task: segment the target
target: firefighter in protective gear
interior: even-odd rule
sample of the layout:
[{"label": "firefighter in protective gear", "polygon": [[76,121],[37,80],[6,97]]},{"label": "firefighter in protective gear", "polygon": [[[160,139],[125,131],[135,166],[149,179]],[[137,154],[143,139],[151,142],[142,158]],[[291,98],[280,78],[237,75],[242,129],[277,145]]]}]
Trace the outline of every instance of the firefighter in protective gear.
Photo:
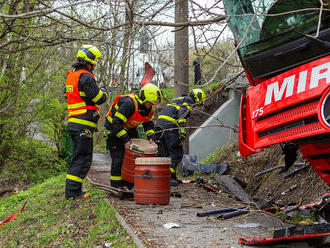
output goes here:
[{"label": "firefighter in protective gear", "polygon": [[171,164],[170,168],[171,174],[171,178],[170,182],[171,186],[177,186],[181,181],[177,179],[176,172],[176,168],[182,159],[183,155],[183,151],[182,142],[186,136],[186,132],[185,127],[187,119],[190,115],[192,105],[198,104],[202,103],[205,98],[204,90],[198,89],[193,89],[188,95],[188,96],[176,98],[166,105],[161,111],[157,119],[155,129],[157,133],[158,156],[163,157],[171,157]]},{"label": "firefighter in protective gear", "polygon": [[121,175],[121,171],[125,149],[129,149],[131,144],[131,138],[138,138],[137,127],[142,124],[147,137],[151,142],[155,140],[155,136],[153,118],[154,120],[153,111],[153,105],[161,102],[161,94],[158,87],[150,83],[148,83],[140,89],[138,95],[134,94],[121,95],[116,98],[111,107],[107,115],[105,123],[107,138],[107,148],[110,152],[111,160],[111,171],[110,182],[111,186],[119,188],[125,186],[132,187],[133,185],[123,181]]},{"label": "firefighter in protective gear", "polygon": [[107,94],[97,86],[93,71],[98,61],[101,57],[101,53],[95,46],[89,45],[84,45],[79,50],[77,54],[77,63],[73,65],[73,70],[67,72],[66,87],[66,95],[68,107],[68,124],[67,129],[71,134],[73,145],[73,156],[66,175],[65,198],[74,198],[84,196],[84,192],[82,190],[82,184],[84,179],[88,172],[92,162],[93,144],[93,134],[97,129],[97,124],[99,117],[98,105],[104,103],[107,99]]}]

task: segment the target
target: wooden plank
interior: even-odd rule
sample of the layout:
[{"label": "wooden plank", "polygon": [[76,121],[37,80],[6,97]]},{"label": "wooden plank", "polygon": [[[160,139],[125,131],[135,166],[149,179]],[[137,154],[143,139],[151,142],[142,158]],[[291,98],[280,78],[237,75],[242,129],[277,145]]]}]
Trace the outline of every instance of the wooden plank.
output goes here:
[{"label": "wooden plank", "polygon": [[91,178],[87,176],[87,180],[91,183],[91,185],[95,186],[104,191],[116,197],[121,199],[132,198],[134,197],[134,193],[130,191],[127,191],[121,190],[117,188],[110,186],[101,184],[94,182]]}]

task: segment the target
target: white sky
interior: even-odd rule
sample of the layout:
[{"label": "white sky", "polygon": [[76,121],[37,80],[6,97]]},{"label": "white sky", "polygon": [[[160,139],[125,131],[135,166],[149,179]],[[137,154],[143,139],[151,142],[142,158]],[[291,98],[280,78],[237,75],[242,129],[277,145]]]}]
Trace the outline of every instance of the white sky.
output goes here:
[{"label": "white sky", "polygon": [[[200,41],[210,39],[217,36],[222,29],[223,26],[219,24],[210,25],[201,27],[194,27],[196,37],[199,37]],[[160,30],[166,31],[157,38],[157,44],[161,45],[171,43],[169,44],[174,44],[174,31],[173,33],[174,28],[170,27],[164,27]],[[194,12],[191,8],[191,4],[189,2],[189,18],[191,18],[195,15],[198,16],[198,20],[204,20],[213,18],[216,16],[210,16],[209,14],[199,15],[201,13],[197,13],[196,10]],[[203,7],[207,9],[213,6],[215,2],[219,2],[219,0],[192,0]],[[217,7],[210,10],[212,13],[219,14],[223,14],[222,1],[217,6]],[[163,15],[161,21],[165,21],[174,22],[174,7],[173,9],[166,19],[163,19]],[[190,37],[189,42],[190,46],[194,46],[192,30],[190,26],[189,31],[189,35]],[[232,36],[228,29],[221,35],[222,40],[227,38]],[[212,31],[204,31],[207,29]],[[196,19],[192,20],[196,22]],[[197,45],[202,45],[201,43]],[[198,8],[197,6],[194,8]]]}]

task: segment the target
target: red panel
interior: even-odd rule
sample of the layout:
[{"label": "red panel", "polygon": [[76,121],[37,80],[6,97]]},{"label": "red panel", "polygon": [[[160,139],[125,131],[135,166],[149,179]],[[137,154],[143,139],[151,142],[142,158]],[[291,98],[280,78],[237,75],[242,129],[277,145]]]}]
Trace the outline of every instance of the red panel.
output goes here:
[{"label": "red panel", "polygon": [[316,122],[311,124],[299,127],[285,131],[272,135],[266,137],[258,140],[258,142],[256,142],[256,147],[263,147],[283,142],[287,141],[294,140],[310,136],[312,136],[320,134],[325,133],[325,129],[323,127],[319,122]]},{"label": "red panel", "polygon": [[324,158],[316,159],[312,159],[313,157],[314,156],[326,154],[330,154],[330,144],[310,144],[308,145],[301,145],[300,148],[301,151],[313,168],[324,181],[329,185],[330,185],[330,158]]},{"label": "red panel", "polygon": [[239,127],[239,134],[238,138],[239,150],[242,157],[245,157],[258,152],[263,151],[260,149],[254,149],[248,146],[246,142],[248,138],[247,137],[248,135],[253,137],[253,133],[251,133],[251,129],[246,126],[247,121],[246,118],[246,109],[247,111],[246,104],[246,97],[242,94],[240,108]]},{"label": "red panel", "polygon": [[[316,60],[274,77],[258,85],[248,89],[248,94],[250,97],[251,113],[253,114],[252,119],[258,118],[289,106],[320,96],[323,91],[330,85],[330,56]],[[262,107],[262,111],[257,111],[261,109]]]},{"label": "red panel", "polygon": [[330,55],[329,56],[316,60],[274,77],[248,89],[246,99],[246,109],[240,110],[244,115],[244,121],[243,142],[241,141],[241,148],[243,143],[252,151],[278,143],[312,136],[329,132],[329,129],[322,126],[320,122],[316,122],[303,126],[293,128],[270,135],[259,138],[258,134],[277,128],[292,124],[313,117],[317,118],[319,110],[319,100],[324,92],[330,85]]},{"label": "red panel", "polygon": [[265,131],[271,128],[275,128],[304,118],[313,116],[317,115],[317,112],[318,102],[314,102],[291,110],[289,110],[283,113],[281,113],[266,119],[262,121],[259,121],[256,125],[256,132],[260,132]]}]

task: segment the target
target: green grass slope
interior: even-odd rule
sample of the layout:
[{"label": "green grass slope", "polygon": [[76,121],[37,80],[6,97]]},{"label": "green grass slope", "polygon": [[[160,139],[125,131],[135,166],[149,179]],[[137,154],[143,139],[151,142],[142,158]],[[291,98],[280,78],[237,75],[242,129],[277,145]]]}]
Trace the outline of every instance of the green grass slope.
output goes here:
[{"label": "green grass slope", "polygon": [[52,178],[28,190],[9,197],[0,199],[0,220],[2,221],[19,210],[26,203],[25,210],[19,214],[17,218],[4,225],[0,226],[0,247],[99,247],[104,247],[105,244],[110,247],[135,247],[132,240],[116,220],[115,213],[111,208],[110,204],[105,199],[105,193],[95,188],[93,188],[86,182],[85,186],[92,195],[88,199],[65,200],[64,195],[64,189],[65,175],[63,174]]}]

